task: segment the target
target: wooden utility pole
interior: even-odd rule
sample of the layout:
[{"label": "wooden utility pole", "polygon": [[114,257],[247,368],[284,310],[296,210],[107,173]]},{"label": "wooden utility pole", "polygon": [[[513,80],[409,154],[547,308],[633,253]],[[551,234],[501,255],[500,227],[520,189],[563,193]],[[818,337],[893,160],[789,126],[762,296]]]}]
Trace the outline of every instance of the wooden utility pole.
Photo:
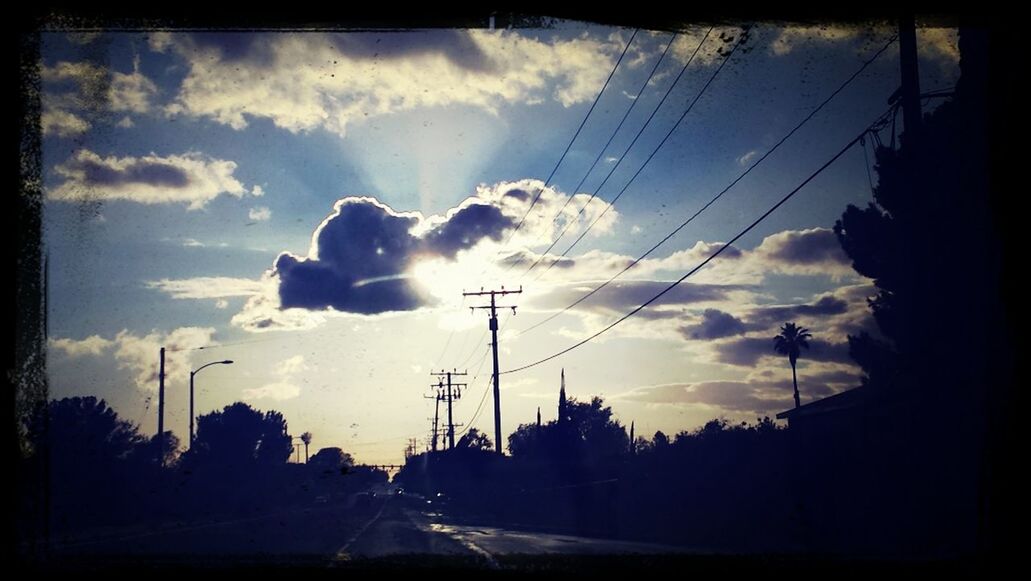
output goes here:
[{"label": "wooden utility pole", "polygon": [[431,398],[435,400],[435,408],[434,415],[432,419],[431,451],[436,452],[437,450],[438,438],[439,430],[438,426],[439,414],[439,405],[441,400],[442,400],[439,388],[436,394],[429,396],[424,396],[424,398]]},{"label": "wooden utility pole", "polygon": [[158,466],[164,466],[165,451],[164,430],[164,394],[165,364],[165,347],[160,347],[159,378],[158,411]]},{"label": "wooden utility pole", "polygon": [[462,293],[462,297],[481,297],[490,295],[492,304],[478,307],[469,307],[469,310],[482,309],[491,309],[490,327],[491,331],[491,349],[494,354],[494,450],[500,454],[504,453],[501,449],[501,382],[498,373],[498,309],[511,309],[515,315],[515,306],[498,306],[495,301],[495,297],[502,297],[506,295],[518,295],[523,292],[522,284],[518,290],[506,290],[503,285],[500,290],[485,290],[481,287],[478,293]]},{"label": "wooden utility pole", "polygon": [[480,292],[463,292],[463,296],[490,296],[490,305],[470,307],[471,310],[480,309],[490,309],[489,325],[492,335],[493,371],[494,419],[495,431],[495,446],[497,454],[503,454],[502,447],[500,399],[498,349],[498,324],[496,308],[511,308],[514,316],[517,306],[496,306],[496,296],[522,293],[521,285],[518,291],[506,291],[503,286],[500,291],[493,290],[485,291],[481,288]]},{"label": "wooden utility pole", "polygon": [[910,146],[919,139],[922,129],[922,116],[920,100],[920,92],[917,49],[915,29],[915,20],[913,14],[907,14],[899,18],[898,27],[900,50],[901,92],[904,126],[907,136],[907,141]]},{"label": "wooden utility pole", "polygon": [[[447,372],[442,370],[441,372],[431,372],[431,375],[439,377],[437,386],[439,398],[447,403],[448,415],[448,448],[452,450],[455,446],[454,436],[455,434],[454,429],[455,425],[453,421],[453,401],[461,398],[461,388],[466,387],[466,383],[452,383],[452,376],[466,376],[468,372],[460,372],[455,371]],[[446,377],[447,383],[445,387],[443,377]]]}]

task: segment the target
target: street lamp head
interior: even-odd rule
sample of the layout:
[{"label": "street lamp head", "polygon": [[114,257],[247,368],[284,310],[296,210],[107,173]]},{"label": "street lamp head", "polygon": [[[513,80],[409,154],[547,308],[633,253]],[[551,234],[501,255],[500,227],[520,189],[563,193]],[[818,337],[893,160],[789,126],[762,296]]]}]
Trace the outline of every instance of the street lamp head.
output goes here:
[{"label": "street lamp head", "polygon": [[225,360],[220,363],[224,364],[232,364],[235,362],[232,360]]}]

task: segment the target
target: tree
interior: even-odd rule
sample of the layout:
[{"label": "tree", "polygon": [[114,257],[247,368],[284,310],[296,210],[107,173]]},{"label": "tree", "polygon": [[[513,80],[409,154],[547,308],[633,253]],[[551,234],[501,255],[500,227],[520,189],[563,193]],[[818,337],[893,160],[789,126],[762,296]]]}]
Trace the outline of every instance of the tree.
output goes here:
[{"label": "tree", "polygon": [[134,424],[118,418],[118,414],[103,401],[89,395],[89,397],[72,397],[50,402],[43,413],[37,413],[29,419],[27,430],[30,442],[37,453],[46,448],[52,464],[63,468],[80,470],[89,472],[128,459],[145,440],[138,432]]},{"label": "tree", "polygon": [[521,424],[515,431],[508,436],[508,449],[510,454],[514,457],[522,457],[531,455],[538,451],[539,449],[544,432],[548,427],[548,425],[541,426],[537,424]]},{"label": "tree", "polygon": [[30,461],[43,469],[46,480],[39,483],[56,527],[91,525],[126,518],[140,508],[139,495],[146,487],[153,487],[159,468],[155,463],[156,452],[146,450],[146,439],[139,434],[135,425],[118,417],[117,413],[103,401],[91,396],[66,398],[50,402],[28,418],[26,431],[33,454]]},{"label": "tree", "polygon": [[493,448],[493,444],[487,435],[479,432],[478,428],[471,428],[467,433],[460,438],[455,447],[461,449],[469,449],[489,451]]},{"label": "tree", "polygon": [[308,452],[308,447],[312,440],[312,434],[309,432],[305,432],[301,434],[300,438],[304,444],[305,448],[305,463],[307,464],[309,459]]},{"label": "tree", "polygon": [[312,468],[320,473],[335,472],[343,472],[350,468],[354,463],[351,455],[344,452],[338,447],[329,447],[321,449],[312,455],[308,463]]},{"label": "tree", "polygon": [[287,462],[293,449],[291,436],[287,433],[287,424],[281,413],[275,411],[261,412],[242,402],[237,402],[217,411],[199,417],[196,440],[190,454],[224,470],[257,466],[281,465]]},{"label": "tree", "polygon": [[793,323],[786,323],[781,328],[781,332],[774,339],[774,347],[777,352],[788,357],[792,370],[795,408],[800,407],[800,398],[797,381],[796,364],[802,348],[809,349],[808,339],[813,337],[807,328],[797,326]]}]

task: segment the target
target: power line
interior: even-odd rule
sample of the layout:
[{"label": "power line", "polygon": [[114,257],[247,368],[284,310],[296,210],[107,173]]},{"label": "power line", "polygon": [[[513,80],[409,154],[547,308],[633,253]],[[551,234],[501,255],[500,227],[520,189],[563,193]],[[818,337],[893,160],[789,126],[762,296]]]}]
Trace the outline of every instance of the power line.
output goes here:
[{"label": "power line", "polygon": [[[549,356],[529,364],[499,373],[508,374],[531,368],[556,358],[581,346],[596,338],[639,312],[677,286],[686,279],[705,266],[761,222],[792,197],[806,185],[856,144],[875,125],[883,119],[883,115],[849,142],[825,163],[756,220],[679,279],[671,284],[648,300],[602,329],[575,344]],[[892,107],[891,112],[896,108]]]},{"label": "power line", "polygon": [[565,234],[573,223],[577,222],[580,217],[624,160],[629,152],[650,124],[659,110],[687,70],[703,44],[711,33],[714,27],[710,27],[674,80],[637,133],[634,138],[621,155],[599,186],[595,188],[588,200],[581,208],[576,217],[568,222],[558,236],[527,270],[522,274],[524,275],[532,271]]},{"label": "power line", "polygon": [[[683,120],[702,96],[724,67],[729,61],[734,52],[740,47],[746,38],[744,34],[732,48],[681,116],[652,151],[644,162],[630,179],[602,211],[558,258],[563,258],[574,248],[614,205],[634,181],[643,171],[666,142],[680,125]],[[539,279],[554,267],[558,259],[551,262],[548,266],[536,279]]]},{"label": "power line", "polygon": [[528,216],[540,198],[544,190],[550,183],[572,146],[584,127],[589,118],[609,84],[637,34],[639,29],[635,28],[630,38],[616,63],[581,123],[543,185],[539,190],[524,214],[510,234],[508,239],[503,247],[507,247],[516,233],[521,227]]},{"label": "power line", "polygon": [[[641,97],[654,76],[660,65],[672,47],[675,40],[680,33],[673,33],[663,52],[655,63],[647,78],[638,91],[636,96],[618,124],[609,137],[606,143],[599,151],[595,159],[590,167],[570,193],[565,202],[552,219],[552,224],[557,223],[559,218],[571,202],[576,194],[593,171],[632,112],[640,101]],[[506,270],[511,270],[518,262],[512,262]]]},{"label": "power line", "polygon": [[520,336],[550,321],[571,309],[610,284],[617,278],[635,266],[678,233],[712,205],[766,159],[805,125],[821,110],[850,84],[896,41],[897,37],[893,36],[881,49],[865,62],[833,92],[828,95],[825,99],[766,152],[711,199],[672,231],[616,274],[575,301],[562,309],[533,325],[519,332]]}]

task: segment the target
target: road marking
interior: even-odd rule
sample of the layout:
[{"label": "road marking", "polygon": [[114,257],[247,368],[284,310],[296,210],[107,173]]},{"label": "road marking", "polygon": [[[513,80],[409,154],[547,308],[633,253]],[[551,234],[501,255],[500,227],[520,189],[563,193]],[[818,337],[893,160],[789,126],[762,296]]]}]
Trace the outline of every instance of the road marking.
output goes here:
[{"label": "road marking", "polygon": [[383,501],[380,509],[365,525],[361,527],[355,535],[350,539],[338,550],[334,560],[337,561],[345,561],[350,560],[350,556],[347,552],[347,550],[368,529],[375,521],[379,519],[385,509],[386,505],[389,501],[389,497]]},{"label": "road marking", "polygon": [[467,539],[453,535],[449,535],[464,546],[485,559],[489,568],[497,570],[501,568],[499,564],[491,553]]}]

